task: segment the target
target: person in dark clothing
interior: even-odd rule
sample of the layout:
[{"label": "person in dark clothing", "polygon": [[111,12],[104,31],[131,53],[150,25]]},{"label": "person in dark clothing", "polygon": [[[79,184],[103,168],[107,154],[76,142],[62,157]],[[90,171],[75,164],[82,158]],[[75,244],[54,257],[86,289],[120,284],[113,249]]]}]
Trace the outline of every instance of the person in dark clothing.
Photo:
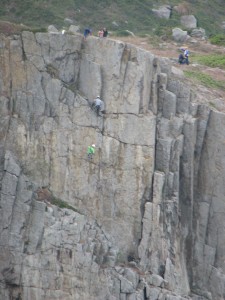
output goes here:
[{"label": "person in dark clothing", "polygon": [[108,36],[108,32],[106,28],[104,28],[103,31],[103,37],[107,37]]},{"label": "person in dark clothing", "polygon": [[85,39],[90,35],[92,34],[92,30],[88,28],[87,27],[84,31],[84,39]]},{"label": "person in dark clothing", "polygon": [[183,53],[179,55],[178,62],[181,64],[185,64],[189,65],[189,52],[188,48],[183,46],[180,50],[183,52]]}]

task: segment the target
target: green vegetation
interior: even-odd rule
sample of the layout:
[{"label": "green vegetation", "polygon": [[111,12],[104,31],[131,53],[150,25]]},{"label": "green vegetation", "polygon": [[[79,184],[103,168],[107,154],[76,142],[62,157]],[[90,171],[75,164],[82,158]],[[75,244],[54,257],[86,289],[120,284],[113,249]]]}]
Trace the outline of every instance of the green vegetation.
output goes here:
[{"label": "green vegetation", "polygon": [[[222,33],[221,23],[224,19],[224,0],[220,0],[208,1],[206,5],[204,0],[195,1],[191,0],[182,1],[176,0],[170,0],[169,4],[173,7],[177,6],[178,10],[172,10],[171,18],[169,20],[157,18],[153,13],[152,9],[164,4],[168,4],[168,1],[162,0],[160,2],[152,0],[101,0],[53,0],[20,0],[16,1],[2,0],[0,10],[0,19],[16,23],[23,23],[31,27],[38,27],[42,28],[52,24],[59,28],[65,26],[64,18],[75,20],[76,25],[80,25],[82,32],[85,27],[89,26],[96,32],[102,27],[106,27],[111,31],[120,32],[124,30],[128,30],[133,32],[137,35],[146,33],[151,34],[167,36],[171,34],[171,29],[176,26],[180,26],[180,16],[183,14],[194,14],[198,21],[198,27],[205,28],[208,35]],[[117,26],[111,23],[116,22]]]},{"label": "green vegetation", "polygon": [[202,72],[198,71],[184,71],[185,75],[189,78],[196,80],[197,80],[197,82],[207,87],[216,89],[220,89],[225,90],[225,81],[216,80],[211,77],[211,76],[207,74],[203,74]]},{"label": "green vegetation", "polygon": [[192,60],[192,62],[198,63],[206,66],[213,67],[217,67],[225,69],[225,55],[221,54],[211,54],[209,55],[193,55]]},{"label": "green vegetation", "polygon": [[216,107],[215,103],[211,102],[209,102],[209,105],[214,108],[216,109]]},{"label": "green vegetation", "polygon": [[128,32],[130,31],[123,30],[119,30],[115,32],[115,35],[118,36],[130,36],[132,35]]},{"label": "green vegetation", "polygon": [[51,204],[52,204],[58,207],[63,209],[64,208],[72,210],[76,212],[78,212],[77,208],[76,210],[75,208],[64,201],[58,198],[54,197],[52,197],[51,200]]},{"label": "green vegetation", "polygon": [[223,46],[225,46],[225,35],[223,34],[218,34],[216,35],[215,35],[210,38],[210,42],[213,44]]}]

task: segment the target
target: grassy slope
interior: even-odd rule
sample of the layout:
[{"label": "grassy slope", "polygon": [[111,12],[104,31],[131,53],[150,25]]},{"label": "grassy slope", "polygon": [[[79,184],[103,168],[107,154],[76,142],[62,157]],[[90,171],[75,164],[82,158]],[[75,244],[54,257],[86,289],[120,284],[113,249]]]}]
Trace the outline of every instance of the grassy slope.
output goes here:
[{"label": "grassy slope", "polygon": [[[127,29],[139,33],[149,33],[154,32],[159,35],[171,33],[170,27],[180,26],[180,16],[174,12],[170,20],[160,19],[154,16],[151,10],[154,6],[156,8],[164,3],[174,5],[181,3],[179,0],[172,0],[168,1],[164,0],[159,1],[155,0],[94,0],[14,0],[1,0],[0,13],[0,19],[36,27],[45,27],[50,24],[54,24],[60,27],[64,25],[63,19],[70,18],[75,20],[76,24],[79,24],[83,28],[90,25],[94,30],[98,30],[100,27],[105,26],[111,30],[113,29],[112,22],[115,21],[119,24],[119,30]],[[187,2],[191,12],[198,18],[198,26],[206,29],[208,34],[220,32],[219,25],[224,18],[223,14],[225,5],[225,0],[212,0],[208,1],[202,0],[188,0]]]}]

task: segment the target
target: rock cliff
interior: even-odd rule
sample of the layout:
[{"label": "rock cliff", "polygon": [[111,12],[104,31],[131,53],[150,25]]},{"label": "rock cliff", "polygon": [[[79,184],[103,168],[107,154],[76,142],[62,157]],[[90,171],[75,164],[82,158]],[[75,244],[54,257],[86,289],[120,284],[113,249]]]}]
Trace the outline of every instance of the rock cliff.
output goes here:
[{"label": "rock cliff", "polygon": [[[107,299],[134,300],[185,300],[224,299],[225,295],[225,217],[224,179],[225,169],[225,131],[225,115],[198,103],[198,97],[182,79],[174,75],[173,69],[167,59],[160,59],[148,52],[122,42],[92,37],[83,42],[82,35],[22,32],[21,36],[0,37],[0,179],[1,183],[0,218],[0,299],[9,300],[71,300],[78,299],[101,300]],[[98,118],[89,105],[89,101],[98,95],[105,101],[105,114]],[[86,154],[87,146],[96,143],[96,153],[93,160],[89,161]]]}]

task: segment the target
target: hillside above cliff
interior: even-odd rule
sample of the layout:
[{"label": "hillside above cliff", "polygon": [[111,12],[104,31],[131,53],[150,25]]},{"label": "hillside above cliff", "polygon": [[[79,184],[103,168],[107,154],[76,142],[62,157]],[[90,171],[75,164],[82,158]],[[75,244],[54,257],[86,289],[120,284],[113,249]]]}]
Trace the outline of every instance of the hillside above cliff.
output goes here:
[{"label": "hillside above cliff", "polygon": [[[129,30],[138,34],[142,33],[161,35],[165,34],[169,35],[172,27],[179,27],[181,15],[193,15],[197,18],[198,26],[206,29],[207,35],[214,34],[225,32],[222,26],[224,20],[224,0],[205,1],[201,0],[196,1],[188,0],[182,2],[175,0],[165,1],[141,0],[143,1],[135,0],[131,1],[127,0],[119,1],[100,0],[96,1],[86,0],[81,0],[50,1],[44,0],[43,1],[31,0],[12,1],[2,0],[0,10],[0,18],[4,20],[40,28],[45,27],[51,24],[61,27],[65,24],[65,19],[70,20],[82,28],[90,26],[96,31],[101,27],[107,27],[111,31],[118,31]],[[169,6],[172,12],[169,19],[159,18],[153,13],[152,9],[156,9],[164,5]],[[180,6],[178,10],[172,9],[176,6]]]}]

